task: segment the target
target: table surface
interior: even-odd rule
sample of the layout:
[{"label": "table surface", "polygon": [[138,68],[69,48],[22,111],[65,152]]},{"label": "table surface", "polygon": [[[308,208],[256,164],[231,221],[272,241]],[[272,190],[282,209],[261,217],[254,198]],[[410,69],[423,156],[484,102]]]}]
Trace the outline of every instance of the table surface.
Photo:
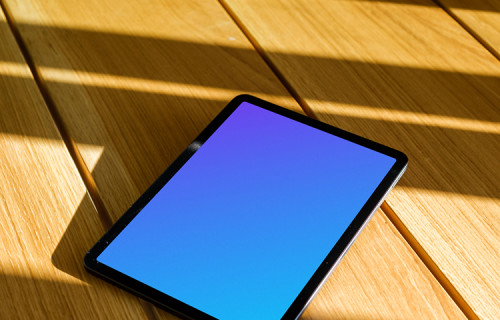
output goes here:
[{"label": "table surface", "polygon": [[410,160],[408,170],[303,315],[303,319],[500,319],[500,39],[500,2],[495,0],[466,1],[462,0],[292,0],[170,0],[121,1],[113,0],[0,0],[0,247],[0,318],[88,318],[177,319],[173,315],[85,273],[81,260],[86,251],[236,94],[249,93],[406,152]]}]

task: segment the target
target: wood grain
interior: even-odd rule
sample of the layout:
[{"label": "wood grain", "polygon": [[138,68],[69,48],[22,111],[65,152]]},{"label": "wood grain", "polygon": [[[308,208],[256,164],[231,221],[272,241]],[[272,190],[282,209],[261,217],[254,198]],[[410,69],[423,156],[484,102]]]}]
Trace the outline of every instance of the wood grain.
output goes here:
[{"label": "wood grain", "polygon": [[83,270],[83,256],[88,249],[105,231],[88,196],[84,185],[47,108],[6,22],[4,15],[0,12],[0,97],[0,299],[2,303],[0,310],[0,319],[89,319],[109,318],[112,313],[113,318],[130,319],[146,318],[139,300],[91,276]]},{"label": "wood grain", "polygon": [[496,319],[500,313],[500,275],[498,271],[500,264],[500,184],[500,63],[442,10],[429,1],[376,1],[252,1],[226,0],[228,8],[301,101],[310,113],[322,120],[397,148],[407,153],[410,160],[409,169],[387,201],[407,229],[403,229],[421,245],[441,271],[480,318]]},{"label": "wood grain", "polygon": [[466,318],[419,259],[406,242],[401,241],[401,236],[383,213],[379,210],[353,245],[342,262],[334,272],[318,295],[303,315],[303,319],[462,319]]},{"label": "wood grain", "polygon": [[494,0],[477,0],[473,1],[459,0],[439,0],[437,1],[473,34],[500,60],[500,1]]},{"label": "wood grain", "polygon": [[[300,109],[220,5],[214,1],[104,1],[56,1],[27,0],[5,2],[46,86],[71,136],[77,143],[112,220],[116,220],[125,210],[175,158],[233,96],[243,92],[251,93],[293,109]],[[352,317],[361,314],[369,318],[463,318],[461,312],[399,235],[379,216],[370,225],[322,293],[321,298],[308,309],[308,318]],[[88,145],[101,147],[97,155]],[[157,310],[159,318],[167,315]]]}]

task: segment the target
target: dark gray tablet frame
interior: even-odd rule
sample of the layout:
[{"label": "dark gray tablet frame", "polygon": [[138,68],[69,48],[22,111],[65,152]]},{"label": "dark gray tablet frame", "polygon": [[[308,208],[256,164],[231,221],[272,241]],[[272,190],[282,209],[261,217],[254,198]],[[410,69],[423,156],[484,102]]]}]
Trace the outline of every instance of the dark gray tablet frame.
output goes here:
[{"label": "dark gray tablet frame", "polygon": [[143,298],[180,316],[190,319],[216,319],[211,316],[128,276],[97,261],[97,257],[146,205],[205,142],[226,119],[231,115],[242,102],[247,102],[339,137],[396,159],[395,163],[335,245],[300,293],[292,303],[281,319],[298,319],[302,313],[347,251],[366,224],[382,203],[385,197],[402,175],[407,166],[408,160],[405,154],[396,150],[289,110],[249,95],[239,95],[230,102],[187,148],[125,213],[111,228],[89,251],[85,256],[84,261],[85,268],[90,272],[118,286]]}]

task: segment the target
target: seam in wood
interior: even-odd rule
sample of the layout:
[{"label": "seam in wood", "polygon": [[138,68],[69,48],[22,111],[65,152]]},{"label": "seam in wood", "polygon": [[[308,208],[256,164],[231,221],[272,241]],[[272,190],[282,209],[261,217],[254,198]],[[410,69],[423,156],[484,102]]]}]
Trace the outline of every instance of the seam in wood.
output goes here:
[{"label": "seam in wood", "polygon": [[454,20],[468,33],[477,41],[489,52],[498,60],[500,61],[500,53],[498,52],[491,46],[477,33],[463,21],[447,7],[446,6],[442,4],[440,0],[432,0],[435,4],[443,10]]},{"label": "seam in wood", "polygon": [[[29,52],[9,10],[2,0],[0,0],[0,8],[3,12],[6,18],[7,23],[14,37],[24,59],[44,100],[48,110],[63,141],[83,181],[89,196],[98,214],[100,220],[105,229],[109,229],[113,224],[112,220],[100,196],[96,183],[84,161],[78,149],[76,142],[71,137],[63,121],[47,88],[41,78],[37,70],[34,62]],[[137,297],[146,317],[150,320],[158,320],[151,304]]]},{"label": "seam in wood", "polygon": [[384,201],[381,207],[382,210],[404,239],[417,255],[427,268],[465,315],[468,319],[475,320],[479,320],[479,318],[469,305],[452,284],[425,250],[413,236],[389,205]]},{"label": "seam in wood", "polygon": [[[475,320],[479,320],[479,318],[469,305],[442,272],[437,265],[413,236],[385,201],[384,201],[381,207],[382,211],[388,218],[433,276],[444,289],[465,315],[468,319]],[[311,118],[318,119],[312,110],[288,81],[285,77],[271,60],[263,49],[235,13],[224,0],[218,0],[227,13],[246,37],[260,56],[275,75],[290,94],[297,102],[306,114]],[[485,45],[483,41],[475,37],[481,44]],[[492,54],[498,58],[492,50],[489,50]],[[468,30],[469,33],[473,34]]]},{"label": "seam in wood", "polygon": [[258,43],[258,42],[245,27],[241,20],[237,16],[231,9],[227,4],[225,0],[218,0],[220,4],[224,9],[228,15],[233,21],[236,25],[249,41],[253,47],[266,64],[278,79],[290,95],[295,99],[306,115],[312,118],[317,119],[315,115],[304,100],[300,96],[297,92],[280,71],[272,62],[266,53],[263,49]]},{"label": "seam in wood", "polygon": [[37,70],[34,62],[26,46],[18,29],[17,28],[11,15],[3,1],[0,1],[0,5],[6,17],[7,22],[14,36],[18,46],[40,92],[44,100],[48,110],[65,145],[81,177],[87,189],[87,191],[105,228],[111,228],[112,221],[99,195],[96,184],[79,151],[75,141],[71,138],[65,125],[45,84],[41,79],[40,75]]}]

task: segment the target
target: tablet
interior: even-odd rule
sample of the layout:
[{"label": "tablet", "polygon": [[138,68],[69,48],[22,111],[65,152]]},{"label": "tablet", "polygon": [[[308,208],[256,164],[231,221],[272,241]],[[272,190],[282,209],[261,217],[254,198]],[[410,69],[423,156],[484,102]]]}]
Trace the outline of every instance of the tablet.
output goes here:
[{"label": "tablet", "polygon": [[299,317],[407,166],[407,157],[398,151],[248,95],[241,95],[232,100],[209,125],[97,243],[85,256],[84,264],[89,271],[137,295],[186,318],[195,319],[295,319]]}]

